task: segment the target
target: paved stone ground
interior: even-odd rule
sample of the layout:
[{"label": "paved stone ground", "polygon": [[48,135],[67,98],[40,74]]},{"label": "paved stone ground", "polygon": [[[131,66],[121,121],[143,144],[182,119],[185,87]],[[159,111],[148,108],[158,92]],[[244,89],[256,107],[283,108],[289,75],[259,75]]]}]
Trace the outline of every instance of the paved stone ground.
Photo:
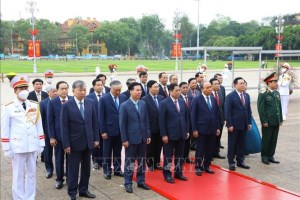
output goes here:
[{"label": "paved stone ground", "polygon": [[[300,90],[296,90],[291,96],[290,101],[288,118],[281,127],[278,142],[275,158],[281,161],[280,165],[272,164],[268,166],[260,163],[260,154],[254,154],[246,157],[246,163],[250,165],[252,169],[246,170],[237,167],[237,172],[241,173],[254,178],[273,184],[277,186],[296,193],[300,194],[300,135],[299,131],[300,113]],[[136,187],[136,183],[133,188],[135,193],[131,194],[126,193],[123,187],[123,178],[113,176],[111,180],[104,180],[102,171],[92,171],[91,173],[90,185],[89,190],[96,195],[98,199],[145,199],[149,200],[154,199],[166,199],[153,191],[146,191]],[[55,189],[55,175],[50,179],[45,179],[45,165],[38,160],[37,165],[37,200],[52,199],[60,200],[67,199],[67,186],[60,190]],[[12,199],[11,188],[12,176],[10,160],[4,157],[1,147],[1,158],[0,187],[1,187],[0,200],[7,200]],[[82,75],[74,74],[61,74],[54,79],[58,80],[65,80],[71,83],[75,80],[80,79],[90,83],[95,75],[86,73]],[[239,70],[236,75],[245,77],[250,88],[256,87],[258,80],[258,74],[257,70]],[[1,106],[7,104],[13,97],[13,93],[6,80],[1,85]],[[252,99],[252,105],[253,115],[260,129],[256,106],[257,94],[257,89],[248,89]],[[225,150],[221,150],[221,154],[226,155],[227,139],[227,133],[224,129],[222,139],[222,145],[225,146]],[[123,73],[119,75],[119,79],[123,82],[130,77],[136,77],[135,73]],[[228,168],[227,160],[221,160],[215,159],[213,163],[224,168]],[[193,72],[185,72],[183,76],[185,80],[193,75]],[[157,79],[157,73],[151,73],[149,78]],[[194,156],[194,151],[191,151],[191,155]],[[213,71],[212,74],[217,71]]]}]

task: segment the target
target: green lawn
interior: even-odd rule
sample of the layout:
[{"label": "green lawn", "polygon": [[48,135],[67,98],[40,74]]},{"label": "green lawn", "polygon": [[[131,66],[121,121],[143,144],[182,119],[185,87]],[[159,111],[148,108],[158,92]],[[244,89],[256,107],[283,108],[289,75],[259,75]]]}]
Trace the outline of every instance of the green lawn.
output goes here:
[{"label": "green lawn", "polygon": [[[95,67],[99,64],[101,68],[101,72],[107,72],[109,71],[107,66],[110,64],[116,64],[118,67],[118,72],[131,71],[135,71],[135,67],[139,65],[143,65],[147,67],[151,71],[167,71],[175,69],[175,60],[67,60],[69,61],[61,60],[37,60],[37,67],[38,73],[43,73],[47,69],[51,69],[57,72],[95,72]],[[0,60],[1,64],[0,73],[16,72],[17,73],[33,73],[33,61],[6,60]],[[235,69],[248,68],[258,68],[258,61],[235,61]],[[182,64],[184,70],[196,70],[198,63],[203,63],[203,60],[194,61],[190,60],[183,60]],[[207,61],[207,65],[209,69],[224,69],[224,64],[229,61]],[[268,61],[268,66],[269,68],[275,65],[277,63],[274,61]],[[300,61],[296,62],[288,62],[293,66],[300,66]],[[180,68],[180,60],[179,62],[179,70]]]}]

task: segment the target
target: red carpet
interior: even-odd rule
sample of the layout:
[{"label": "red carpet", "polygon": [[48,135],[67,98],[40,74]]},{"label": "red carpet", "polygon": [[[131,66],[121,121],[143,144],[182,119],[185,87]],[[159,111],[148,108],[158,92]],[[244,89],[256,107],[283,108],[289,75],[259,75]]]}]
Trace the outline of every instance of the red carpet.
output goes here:
[{"label": "red carpet", "polygon": [[295,200],[300,200],[300,195],[285,190],[264,182],[248,177],[244,175],[221,168],[217,166],[211,166],[215,173],[215,174],[202,173],[202,176],[196,176],[194,170],[194,165],[184,164],[184,176],[188,177],[188,181],[182,181],[175,179],[175,184],[171,184],[164,181],[163,175],[161,170],[156,170],[153,172],[146,172],[146,182],[151,188],[153,190],[167,198],[171,199],[186,200],[184,199],[191,200],[197,199],[206,200]]}]

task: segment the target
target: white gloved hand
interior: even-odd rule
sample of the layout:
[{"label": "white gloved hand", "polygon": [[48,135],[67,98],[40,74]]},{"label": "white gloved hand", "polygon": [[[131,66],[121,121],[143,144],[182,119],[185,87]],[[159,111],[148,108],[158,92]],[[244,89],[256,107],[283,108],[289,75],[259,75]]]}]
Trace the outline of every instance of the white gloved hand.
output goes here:
[{"label": "white gloved hand", "polygon": [[11,150],[7,150],[5,151],[4,152],[4,156],[11,158],[12,158],[12,151]]}]

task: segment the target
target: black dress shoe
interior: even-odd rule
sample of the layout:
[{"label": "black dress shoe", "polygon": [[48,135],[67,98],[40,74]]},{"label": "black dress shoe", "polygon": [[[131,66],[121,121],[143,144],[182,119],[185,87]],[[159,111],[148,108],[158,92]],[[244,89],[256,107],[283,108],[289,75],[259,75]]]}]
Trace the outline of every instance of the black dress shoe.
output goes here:
[{"label": "black dress shoe", "polygon": [[205,167],[205,172],[209,173],[210,174],[214,174],[215,172],[208,167],[206,169]]},{"label": "black dress shoe", "polygon": [[249,166],[244,163],[238,163],[237,166],[242,168],[245,169],[250,169],[250,166]]},{"label": "black dress shoe", "polygon": [[120,171],[121,172],[115,172],[114,174],[115,176],[124,177],[124,173]]},{"label": "black dress shoe", "polygon": [[146,190],[150,190],[150,187],[146,184],[144,182],[142,183],[141,183],[137,185],[138,187],[143,189]]},{"label": "black dress shoe", "polygon": [[125,189],[127,193],[133,193],[132,185],[125,185]]},{"label": "black dress shoe", "polygon": [[187,181],[188,180],[187,177],[186,177],[182,175],[176,175],[175,173],[174,178],[177,179],[184,181]]},{"label": "black dress shoe", "polygon": [[262,164],[263,163],[267,165],[269,165],[271,163],[267,160],[262,160]]},{"label": "black dress shoe", "polygon": [[63,181],[56,181],[56,187],[55,185],[56,189],[61,189],[63,186]]},{"label": "black dress shoe", "polygon": [[218,154],[214,156],[213,157],[213,158],[224,159],[225,159],[225,156],[220,156],[222,155]]},{"label": "black dress shoe", "polygon": [[85,193],[79,193],[80,198],[81,197],[92,198],[96,198],[96,195],[93,194],[88,191]]},{"label": "black dress shoe", "polygon": [[166,182],[171,183],[175,183],[174,179],[171,177],[165,177]]},{"label": "black dress shoe", "polygon": [[154,171],[154,167],[153,166],[149,166],[148,169],[150,171]]},{"label": "black dress shoe", "polygon": [[279,164],[280,162],[273,159],[269,159],[268,161],[272,163]]},{"label": "black dress shoe", "polygon": [[200,169],[196,169],[196,175],[198,176],[202,176],[202,171]]},{"label": "black dress shoe", "polygon": [[76,196],[71,196],[70,195],[69,200],[76,200]]},{"label": "black dress shoe", "polygon": [[234,171],[236,170],[236,168],[234,164],[232,164],[229,166],[229,170]]},{"label": "black dress shoe", "polygon": [[188,158],[186,160],[185,158],[185,163],[189,163],[192,164],[196,162]]},{"label": "black dress shoe", "polygon": [[103,174],[104,178],[108,180],[112,179],[111,178],[111,175],[105,174]]},{"label": "black dress shoe", "polygon": [[47,172],[46,175],[47,180],[48,179],[52,177],[53,175],[53,173],[51,172]]},{"label": "black dress shoe", "polygon": [[163,167],[159,166],[155,166],[154,169],[161,170],[163,170]]}]

